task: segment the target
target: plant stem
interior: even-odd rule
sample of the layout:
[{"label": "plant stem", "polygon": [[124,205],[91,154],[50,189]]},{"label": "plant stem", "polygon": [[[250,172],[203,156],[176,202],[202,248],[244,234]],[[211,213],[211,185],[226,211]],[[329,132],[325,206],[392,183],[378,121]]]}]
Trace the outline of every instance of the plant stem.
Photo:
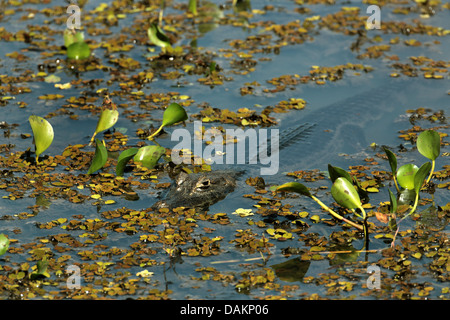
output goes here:
[{"label": "plant stem", "polygon": [[355,227],[360,230],[364,230],[364,227],[349,220],[343,217],[335,212],[323,203],[317,198],[315,196],[311,195],[311,198],[315,201],[323,208],[336,218],[341,220]]},{"label": "plant stem", "polygon": [[401,191],[400,190],[397,182],[396,176],[396,173],[393,173],[393,178],[397,192]]},{"label": "plant stem", "polygon": [[432,165],[428,179],[427,179],[425,184],[428,184],[431,178],[434,171],[435,165],[435,160],[432,160]]},{"label": "plant stem", "polygon": [[158,129],[159,130],[157,130],[152,134],[148,137],[146,138],[149,140],[153,140],[154,135],[155,136],[162,130],[163,126],[162,124]]}]

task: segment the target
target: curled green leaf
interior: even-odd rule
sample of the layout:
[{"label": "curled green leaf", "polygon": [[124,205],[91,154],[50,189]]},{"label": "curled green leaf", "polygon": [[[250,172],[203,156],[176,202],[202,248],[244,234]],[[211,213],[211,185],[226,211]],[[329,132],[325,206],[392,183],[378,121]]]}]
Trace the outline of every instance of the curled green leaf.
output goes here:
[{"label": "curled green leaf", "polygon": [[396,213],[397,211],[397,205],[398,207],[397,199],[394,194],[393,194],[391,190],[387,190],[389,191],[390,203],[390,212],[392,213]]},{"label": "curled green leaf", "polygon": [[418,169],[414,177],[414,188],[417,195],[419,193],[424,181],[429,173],[431,169],[432,166],[430,162],[426,162]]},{"label": "curled green leaf", "polygon": [[336,202],[340,205],[344,207],[349,209],[362,208],[360,198],[356,190],[350,181],[344,178],[340,177],[335,180],[335,181],[331,189],[331,193]]},{"label": "curled green leaf", "polygon": [[330,177],[331,181],[334,183],[337,178],[341,177],[346,178],[349,182],[353,182],[353,180],[349,173],[343,169],[335,166],[333,166],[330,164],[328,164],[328,170]]},{"label": "curled green leaf", "polygon": [[90,167],[88,170],[87,174],[91,174],[102,168],[106,162],[108,157],[108,153],[105,146],[103,142],[98,139],[95,139],[96,144],[96,148],[94,156]]},{"label": "curled green leaf", "polygon": [[103,108],[99,117],[95,131],[91,139],[90,143],[93,143],[95,137],[98,133],[106,130],[110,128],[115,125],[118,120],[119,116],[119,111],[118,113],[117,107],[107,95],[104,99],[102,107]]},{"label": "curled green leaf", "polygon": [[396,173],[397,169],[397,159],[395,154],[390,150],[384,147],[385,148],[383,148],[385,152],[387,157],[388,157],[389,164],[391,168],[392,173],[393,175]]},{"label": "curled green leaf", "polygon": [[275,189],[275,191],[290,192],[295,192],[306,196],[311,197],[311,195],[307,187],[300,183],[296,182],[289,182],[279,186]]},{"label": "curled green leaf", "polygon": [[133,158],[135,162],[139,162],[145,167],[149,169],[150,169],[154,168],[161,157],[165,152],[165,148],[158,146],[154,145],[150,145],[150,146],[141,147],[137,152]]},{"label": "curled green leaf", "polygon": [[32,114],[29,118],[29,122],[33,131],[35,147],[36,147],[36,162],[39,163],[38,160],[39,156],[50,146],[52,142],[54,137],[54,133],[53,128],[49,122],[43,118]]},{"label": "curled green leaf", "polygon": [[167,36],[161,29],[158,24],[152,23],[147,32],[150,42],[162,48],[171,47],[170,42],[168,37]]},{"label": "curled green leaf", "polygon": [[135,156],[139,149],[140,148],[130,148],[128,149],[123,151],[119,156],[116,167],[116,175],[118,176],[122,176],[124,171],[125,167],[129,160]]}]

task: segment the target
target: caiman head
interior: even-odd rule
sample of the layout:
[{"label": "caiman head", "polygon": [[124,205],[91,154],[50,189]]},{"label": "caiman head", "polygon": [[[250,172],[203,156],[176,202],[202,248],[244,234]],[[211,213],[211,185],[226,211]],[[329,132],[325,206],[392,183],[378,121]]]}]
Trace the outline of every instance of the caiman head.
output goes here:
[{"label": "caiman head", "polygon": [[158,202],[153,205],[153,209],[182,207],[197,208],[203,210],[207,210],[211,205],[223,199],[236,188],[236,179],[240,173],[232,171],[215,171],[213,172],[205,172],[190,174],[183,172],[179,174],[163,200]]}]

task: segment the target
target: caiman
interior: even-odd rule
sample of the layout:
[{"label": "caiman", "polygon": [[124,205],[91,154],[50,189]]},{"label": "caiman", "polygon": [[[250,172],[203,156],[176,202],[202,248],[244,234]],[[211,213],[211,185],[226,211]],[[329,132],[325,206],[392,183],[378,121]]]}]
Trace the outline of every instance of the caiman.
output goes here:
[{"label": "caiman", "polygon": [[[283,131],[280,135],[279,151],[290,145],[295,144],[300,153],[297,157],[292,157],[295,161],[293,170],[317,168],[327,163],[327,155],[331,152],[341,152],[345,146],[348,150],[349,144],[355,150],[361,150],[366,147],[363,130],[364,126],[367,122],[381,117],[386,110],[387,97],[394,92],[398,86],[390,84],[371,91],[362,93],[312,112],[302,120],[303,124],[292,129]],[[223,199],[236,188],[236,181],[243,171],[233,170],[221,170],[217,171],[188,174],[183,172],[178,175],[163,200],[159,201],[153,205],[153,209],[166,208],[187,207],[207,210],[210,206]],[[348,137],[342,137],[342,132],[349,131],[353,138],[358,137],[358,143],[353,141],[349,143]],[[250,170],[253,166],[246,166],[244,171]],[[325,128],[330,133],[324,132]]]}]

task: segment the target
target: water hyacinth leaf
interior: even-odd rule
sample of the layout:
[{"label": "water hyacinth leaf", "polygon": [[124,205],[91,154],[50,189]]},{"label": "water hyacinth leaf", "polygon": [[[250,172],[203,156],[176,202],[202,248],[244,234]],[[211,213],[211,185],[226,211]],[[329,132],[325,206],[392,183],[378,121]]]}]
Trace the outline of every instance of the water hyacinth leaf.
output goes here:
[{"label": "water hyacinth leaf", "polygon": [[83,60],[89,58],[91,51],[88,45],[88,44],[83,41],[79,42],[75,42],[70,45],[67,49],[66,54],[69,59],[79,60]]},{"label": "water hyacinth leaf", "polygon": [[300,183],[296,182],[289,182],[279,186],[275,189],[276,192],[280,191],[285,192],[295,192],[306,196],[311,197],[311,193],[309,191],[307,187]]},{"label": "water hyacinth leaf", "polygon": [[108,157],[108,154],[105,146],[103,142],[98,139],[95,139],[96,144],[96,148],[94,156],[90,167],[88,170],[87,174],[91,174],[102,168],[106,162]]},{"label": "water hyacinth leaf", "polygon": [[414,176],[414,188],[417,195],[419,193],[424,181],[429,173],[431,169],[431,165],[432,166],[430,162],[426,162],[420,167]]},{"label": "water hyacinth leaf", "polygon": [[390,204],[390,212],[392,213],[396,213],[398,204],[397,201],[397,199],[393,193],[389,190]]},{"label": "water hyacinth leaf", "polygon": [[388,159],[389,165],[390,165],[393,178],[396,188],[397,191],[399,191],[399,189],[396,177],[397,171],[397,159],[395,154],[390,150],[384,147],[384,150]]},{"label": "water hyacinth leaf", "polygon": [[360,198],[356,190],[352,184],[346,178],[339,177],[335,181],[331,189],[331,193],[336,202],[340,205],[348,209],[361,208],[361,203]]},{"label": "water hyacinth leaf", "polygon": [[36,161],[38,164],[38,159],[41,154],[50,146],[52,142],[54,137],[54,133],[52,125],[48,121],[41,117],[32,114],[29,118],[29,122],[33,131],[35,147],[36,147]]},{"label": "water hyacinth leaf", "polygon": [[391,168],[392,174],[394,175],[397,169],[397,162],[396,155],[390,150],[386,148],[383,148],[385,152],[389,162],[389,164]]},{"label": "water hyacinth leaf", "polygon": [[118,113],[117,107],[111,100],[107,95],[104,99],[103,104],[103,108],[100,115],[95,131],[91,139],[90,143],[92,143],[93,142],[95,137],[98,133],[108,129],[115,125],[118,120],[119,116],[119,111]]},{"label": "water hyacinth leaf", "polygon": [[333,166],[330,164],[328,164],[328,170],[330,177],[331,181],[334,183],[337,178],[342,177],[346,179],[350,182],[353,182],[353,180],[349,173],[343,169],[338,167]]},{"label": "water hyacinth leaf", "polygon": [[[300,183],[296,182],[289,182],[279,186],[274,190],[276,191],[291,192],[295,192],[307,196],[311,198],[320,205],[323,209],[327,210],[330,214],[336,218],[345,222],[363,231],[363,226],[357,224],[336,213],[319,200],[319,199],[310,193],[307,187]],[[347,180],[343,178],[338,178],[341,179],[347,182]],[[347,183],[351,185],[350,182]]]},{"label": "water hyacinth leaf", "polygon": [[433,161],[439,156],[440,152],[440,138],[439,134],[435,131],[432,130],[422,131],[418,137],[417,142],[417,148],[420,153],[427,158]]},{"label": "water hyacinth leaf", "polygon": [[5,254],[9,247],[9,240],[4,234],[0,234],[0,256],[4,254]]},{"label": "water hyacinth leaf", "polygon": [[410,190],[414,189],[414,177],[419,168],[416,165],[412,164],[407,164],[400,167],[397,172],[397,179],[400,186],[406,189],[410,189]]},{"label": "water hyacinth leaf", "polygon": [[352,178],[352,176],[345,170],[339,167],[333,166],[330,164],[328,164],[328,170],[330,177],[331,181],[334,183],[337,178],[341,177],[347,179],[350,183],[354,184],[359,195],[361,199],[365,201],[370,199],[369,198],[368,193],[362,188],[359,182],[356,178]]},{"label": "water hyacinth leaf", "polygon": [[188,9],[188,11],[192,13],[194,16],[197,15],[197,0],[189,0]]},{"label": "water hyacinth leaf", "polygon": [[163,116],[163,120],[161,126],[154,133],[150,135],[147,139],[152,140],[154,136],[155,136],[161,131],[163,127],[168,126],[169,126],[178,122],[187,120],[188,118],[187,114],[183,107],[176,103],[171,103],[165,110]]},{"label": "water hyacinth leaf", "polygon": [[182,107],[177,103],[171,103],[166,109],[164,112],[163,117],[162,126],[169,126],[178,122],[187,120],[188,118],[187,114],[184,108]]},{"label": "water hyacinth leaf", "polygon": [[135,162],[139,162],[145,167],[149,169],[153,169],[161,157],[165,152],[165,148],[159,146],[153,145],[152,145],[150,146],[141,147],[137,152],[133,158]]},{"label": "water hyacinth leaf", "polygon": [[103,109],[101,113],[99,118],[95,132],[96,133],[106,130],[112,127],[118,120],[119,114],[118,110],[112,109]]},{"label": "water hyacinth leaf", "polygon": [[160,28],[157,24],[153,23],[151,25],[147,31],[148,36],[151,43],[162,48],[171,47],[169,39],[166,35]]},{"label": "water hyacinth leaf", "polygon": [[69,29],[65,29],[63,37],[64,39],[64,44],[67,49],[71,44],[72,44],[76,42],[83,42],[84,40],[84,33],[80,32],[73,32],[73,31]]},{"label": "water hyacinth leaf", "polygon": [[48,262],[45,258],[44,260],[40,261],[37,262],[36,269],[31,275],[30,273],[30,279],[33,280],[49,277],[50,277],[50,274],[47,272]]},{"label": "water hyacinth leaf", "polygon": [[123,151],[119,156],[117,161],[116,170],[116,175],[118,176],[122,176],[124,171],[125,167],[129,160],[135,156],[139,149],[140,148],[130,148],[128,149]]}]

